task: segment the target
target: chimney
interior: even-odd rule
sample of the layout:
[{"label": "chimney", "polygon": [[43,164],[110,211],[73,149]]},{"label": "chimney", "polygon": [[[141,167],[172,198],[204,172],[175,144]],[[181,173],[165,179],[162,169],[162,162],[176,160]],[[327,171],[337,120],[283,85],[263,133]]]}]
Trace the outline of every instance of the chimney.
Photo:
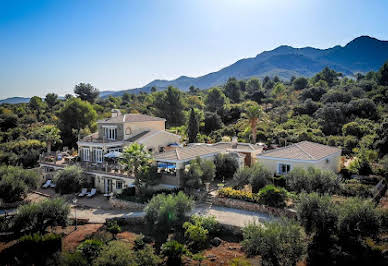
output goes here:
[{"label": "chimney", "polygon": [[117,117],[121,115],[121,114],[120,110],[116,109],[112,109],[111,114],[112,119],[113,117]]},{"label": "chimney", "polygon": [[238,139],[235,135],[233,138],[232,136],[232,140],[231,144],[232,142],[232,147],[233,149],[237,149],[238,141]]}]

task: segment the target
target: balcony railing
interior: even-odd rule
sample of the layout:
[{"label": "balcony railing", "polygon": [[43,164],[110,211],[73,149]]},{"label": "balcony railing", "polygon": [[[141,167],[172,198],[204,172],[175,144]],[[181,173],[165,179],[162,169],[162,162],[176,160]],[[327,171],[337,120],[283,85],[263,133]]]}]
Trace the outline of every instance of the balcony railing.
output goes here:
[{"label": "balcony railing", "polygon": [[93,162],[83,162],[77,161],[77,157],[63,157],[59,161],[57,155],[41,155],[38,163],[42,163],[63,168],[67,166],[73,165],[77,165],[81,167],[86,172],[92,172],[112,175],[116,176],[129,178],[133,178],[133,176],[128,174],[128,172],[123,170],[123,167],[118,163],[111,163],[105,162],[101,163]]}]

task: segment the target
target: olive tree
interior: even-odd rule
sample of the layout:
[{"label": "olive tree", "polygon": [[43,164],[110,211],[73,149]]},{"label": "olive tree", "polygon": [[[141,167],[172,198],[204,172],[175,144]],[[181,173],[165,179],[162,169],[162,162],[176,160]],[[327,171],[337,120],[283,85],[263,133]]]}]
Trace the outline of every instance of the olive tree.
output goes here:
[{"label": "olive tree", "polygon": [[305,247],[304,234],[302,228],[294,221],[282,219],[277,221],[269,222],[262,224],[254,222],[250,223],[242,229],[243,233],[243,237],[242,246],[245,252],[249,255],[261,255],[263,265],[295,265],[302,257],[305,252]]}]

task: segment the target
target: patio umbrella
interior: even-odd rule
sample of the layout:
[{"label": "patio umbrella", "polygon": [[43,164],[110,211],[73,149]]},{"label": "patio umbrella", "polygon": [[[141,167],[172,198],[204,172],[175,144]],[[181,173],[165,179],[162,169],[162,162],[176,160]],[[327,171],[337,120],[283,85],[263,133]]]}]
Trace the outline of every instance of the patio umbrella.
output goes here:
[{"label": "patio umbrella", "polygon": [[120,158],[122,157],[122,153],[117,151],[112,151],[114,152],[110,152],[104,155],[105,158],[115,159]]}]

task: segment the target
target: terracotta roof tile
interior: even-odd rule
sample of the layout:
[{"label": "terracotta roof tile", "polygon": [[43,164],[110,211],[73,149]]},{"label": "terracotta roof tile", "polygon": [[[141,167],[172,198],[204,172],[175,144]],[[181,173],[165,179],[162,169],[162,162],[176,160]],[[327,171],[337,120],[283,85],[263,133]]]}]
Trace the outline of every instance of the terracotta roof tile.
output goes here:
[{"label": "terracotta roof tile", "polygon": [[165,121],[165,119],[163,118],[157,117],[141,114],[123,114],[125,115],[120,115],[116,117],[112,117],[97,121],[100,123],[113,123],[132,122],[136,122],[155,121]]},{"label": "terracotta roof tile", "polygon": [[285,147],[267,151],[258,155],[261,157],[269,157],[289,159],[302,160],[319,160],[326,157],[330,155],[341,151],[339,148],[307,141],[303,141],[298,143],[290,145]]}]

